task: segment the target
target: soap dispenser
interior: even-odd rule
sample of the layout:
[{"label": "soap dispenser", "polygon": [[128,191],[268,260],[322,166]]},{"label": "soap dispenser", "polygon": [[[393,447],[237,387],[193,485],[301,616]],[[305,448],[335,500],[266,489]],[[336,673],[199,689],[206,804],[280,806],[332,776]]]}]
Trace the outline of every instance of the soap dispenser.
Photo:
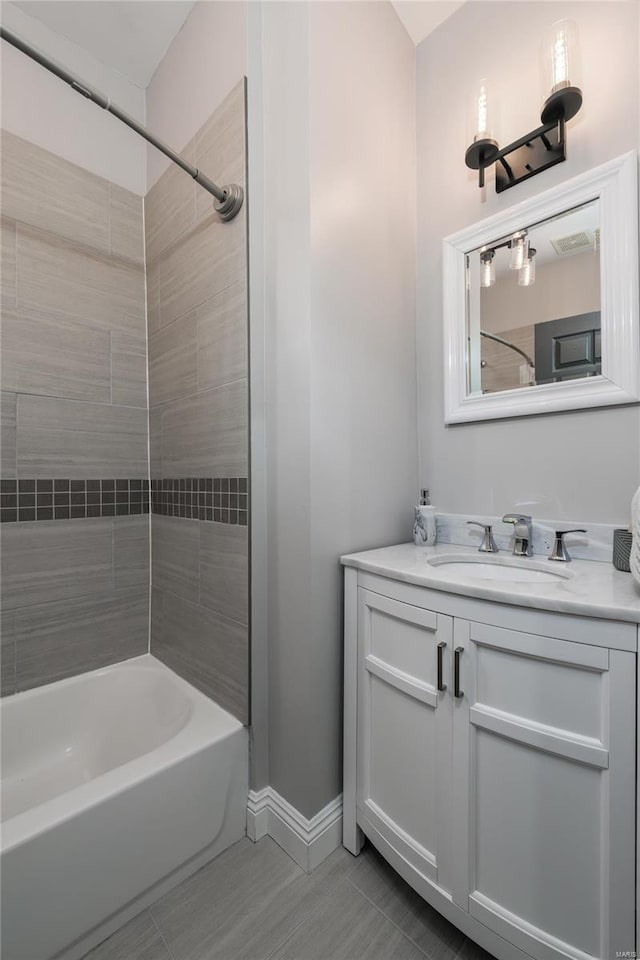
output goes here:
[{"label": "soap dispenser", "polygon": [[416,545],[421,546],[433,546],[436,542],[436,517],[435,508],[431,503],[428,489],[421,489],[419,505],[415,507],[415,519],[413,529],[413,540]]}]

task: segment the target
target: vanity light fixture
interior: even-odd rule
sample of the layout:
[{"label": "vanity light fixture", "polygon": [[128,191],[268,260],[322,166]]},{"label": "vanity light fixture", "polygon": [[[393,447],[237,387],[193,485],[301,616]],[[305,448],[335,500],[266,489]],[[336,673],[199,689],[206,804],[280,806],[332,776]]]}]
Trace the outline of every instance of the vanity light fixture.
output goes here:
[{"label": "vanity light fixture", "polygon": [[534,284],[535,280],[535,257],[537,251],[533,248],[529,249],[528,257],[525,261],[518,274],[518,285],[523,286],[530,286]]},{"label": "vanity light fixture", "polygon": [[488,288],[495,285],[496,281],[495,264],[494,265],[495,249],[488,249],[480,252],[480,284],[482,288]]},{"label": "vanity light fixture", "polygon": [[562,20],[553,24],[545,41],[543,58],[545,87],[549,92],[541,111],[542,125],[502,149],[494,138],[489,122],[490,101],[487,80],[481,81],[474,99],[477,122],[473,140],[465,154],[466,166],[479,172],[479,188],[485,187],[485,169],[495,164],[495,192],[500,193],[566,159],[566,122],[577,114],[582,104],[582,91],[575,85],[579,56],[579,47],[576,24],[569,20]]}]

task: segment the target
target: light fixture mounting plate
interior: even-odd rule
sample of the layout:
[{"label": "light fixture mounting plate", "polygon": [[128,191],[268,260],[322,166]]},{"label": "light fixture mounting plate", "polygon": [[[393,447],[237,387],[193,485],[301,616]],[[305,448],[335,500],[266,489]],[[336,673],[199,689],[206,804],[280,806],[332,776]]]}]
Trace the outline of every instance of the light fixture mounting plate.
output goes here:
[{"label": "light fixture mounting plate", "polygon": [[495,192],[500,193],[561,162],[566,159],[565,144],[565,122],[561,119],[544,125],[500,152],[495,159]]}]

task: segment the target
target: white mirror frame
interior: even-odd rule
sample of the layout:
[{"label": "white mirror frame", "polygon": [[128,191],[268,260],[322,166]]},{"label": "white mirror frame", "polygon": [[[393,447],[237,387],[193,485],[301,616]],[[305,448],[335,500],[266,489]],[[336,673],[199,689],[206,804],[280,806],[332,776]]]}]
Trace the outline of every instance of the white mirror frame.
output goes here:
[{"label": "white mirror frame", "polygon": [[[638,180],[636,151],[632,151],[446,238],[443,242],[445,420],[446,424],[510,417],[600,406],[634,403],[640,401],[640,342],[638,312]],[[545,220],[595,199],[600,201],[601,235],[601,308],[602,374],[594,377],[478,395],[467,395],[466,272],[466,254],[522,228]]]}]

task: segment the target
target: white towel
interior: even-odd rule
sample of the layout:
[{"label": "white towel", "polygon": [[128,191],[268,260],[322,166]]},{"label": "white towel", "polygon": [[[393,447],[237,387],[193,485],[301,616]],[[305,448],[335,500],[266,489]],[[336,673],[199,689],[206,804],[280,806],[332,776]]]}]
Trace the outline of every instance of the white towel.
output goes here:
[{"label": "white towel", "polygon": [[630,566],[631,572],[636,582],[640,585],[640,486],[634,496],[631,504],[632,532],[632,543],[630,555]]}]

